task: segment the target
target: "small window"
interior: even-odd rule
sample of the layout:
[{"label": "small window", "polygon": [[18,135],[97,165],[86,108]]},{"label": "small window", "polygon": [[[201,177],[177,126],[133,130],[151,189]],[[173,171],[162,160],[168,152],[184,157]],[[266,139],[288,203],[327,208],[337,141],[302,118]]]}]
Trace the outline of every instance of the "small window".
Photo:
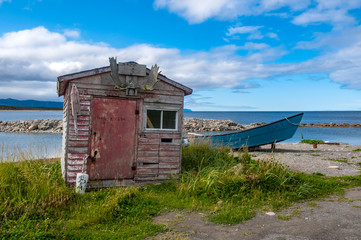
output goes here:
[{"label": "small window", "polygon": [[146,128],[149,129],[156,129],[173,130],[177,129],[177,111],[154,110],[153,110],[147,110],[146,123]]}]

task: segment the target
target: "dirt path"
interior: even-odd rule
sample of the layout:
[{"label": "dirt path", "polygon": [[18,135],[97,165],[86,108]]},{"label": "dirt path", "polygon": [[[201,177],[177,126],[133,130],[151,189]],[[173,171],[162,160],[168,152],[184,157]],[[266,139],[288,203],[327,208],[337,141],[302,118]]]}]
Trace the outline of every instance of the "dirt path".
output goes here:
[{"label": "dirt path", "polygon": [[[154,218],[155,223],[165,224],[170,228],[169,232],[160,234],[150,239],[192,239],[199,240],[203,239],[216,240],[233,239],[292,240],[334,239],[361,240],[361,187],[346,190],[345,195],[339,196],[333,195],[322,200],[299,203],[293,206],[270,215],[266,213],[259,213],[252,219],[244,223],[231,226],[214,224],[206,221],[204,213],[194,212],[171,212]],[[279,144],[272,154],[273,159],[284,163],[294,170],[310,173],[317,172],[330,176],[343,176],[360,174],[361,152],[353,151],[361,146],[354,146],[342,145],[338,146],[326,145],[319,145],[316,150],[311,145],[286,143]],[[270,157],[269,145],[251,153],[254,158],[265,159]]]}]

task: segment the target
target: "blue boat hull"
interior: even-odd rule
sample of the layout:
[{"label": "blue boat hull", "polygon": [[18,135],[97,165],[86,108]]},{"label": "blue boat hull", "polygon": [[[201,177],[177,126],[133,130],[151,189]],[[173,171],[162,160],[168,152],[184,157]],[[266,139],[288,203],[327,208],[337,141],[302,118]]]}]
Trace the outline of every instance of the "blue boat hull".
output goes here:
[{"label": "blue boat hull", "polygon": [[304,113],[301,113],[287,118],[247,130],[234,132],[223,134],[210,135],[206,136],[199,137],[195,137],[194,141],[206,140],[207,141],[209,140],[212,146],[216,148],[223,146],[231,148],[235,148],[252,147],[264,145],[283,141],[288,139],[292,137],[296,131],[300,123]]}]

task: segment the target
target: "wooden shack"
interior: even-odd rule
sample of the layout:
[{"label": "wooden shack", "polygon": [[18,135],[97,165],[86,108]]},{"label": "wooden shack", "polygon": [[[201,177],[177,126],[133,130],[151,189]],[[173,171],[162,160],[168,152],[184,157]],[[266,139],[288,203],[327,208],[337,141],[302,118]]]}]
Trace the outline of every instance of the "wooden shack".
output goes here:
[{"label": "wooden shack", "polygon": [[169,179],[173,176],[179,175],[181,164],[182,128],[184,97],[192,93],[191,89],[168,78],[158,73],[157,64],[150,69],[134,62],[122,63],[117,63],[115,58],[110,58],[110,66],[99,68],[57,77],[57,91],[59,96],[64,96],[63,123],[63,144],[61,160],[62,173],[67,185],[75,185],[77,173],[86,172],[89,176],[88,187],[93,188],[127,186],[135,184],[156,183]]}]

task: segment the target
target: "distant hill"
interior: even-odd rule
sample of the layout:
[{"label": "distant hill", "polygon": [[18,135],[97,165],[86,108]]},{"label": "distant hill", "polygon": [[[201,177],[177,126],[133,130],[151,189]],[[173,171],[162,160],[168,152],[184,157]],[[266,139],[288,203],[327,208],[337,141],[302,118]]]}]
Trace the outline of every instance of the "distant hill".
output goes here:
[{"label": "distant hill", "polygon": [[184,112],[192,112],[192,110],[190,109],[184,109]]},{"label": "distant hill", "polygon": [[[29,109],[27,108],[37,109],[42,110],[40,109],[49,110],[61,110],[63,107],[63,102],[47,101],[27,100],[18,100],[9,98],[7,99],[0,99],[1,110],[25,110],[22,108]],[[15,107],[16,108],[11,108],[11,107]]]}]

